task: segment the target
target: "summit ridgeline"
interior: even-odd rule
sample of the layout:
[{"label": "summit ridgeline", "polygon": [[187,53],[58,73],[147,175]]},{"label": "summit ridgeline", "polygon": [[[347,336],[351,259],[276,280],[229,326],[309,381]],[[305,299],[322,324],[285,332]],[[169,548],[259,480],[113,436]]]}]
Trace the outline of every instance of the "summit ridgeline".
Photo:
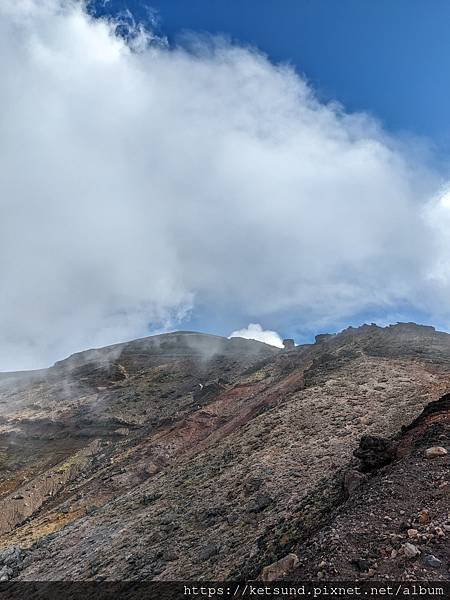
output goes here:
[{"label": "summit ridgeline", "polygon": [[450,335],[411,323],[382,328],[369,324],[333,335],[319,334],[314,344],[298,345],[287,339],[282,350],[256,341],[182,332],[161,335],[76,354],[45,370],[0,375],[0,580],[212,580],[293,577],[307,579],[445,580],[449,555],[448,473],[450,364]]}]

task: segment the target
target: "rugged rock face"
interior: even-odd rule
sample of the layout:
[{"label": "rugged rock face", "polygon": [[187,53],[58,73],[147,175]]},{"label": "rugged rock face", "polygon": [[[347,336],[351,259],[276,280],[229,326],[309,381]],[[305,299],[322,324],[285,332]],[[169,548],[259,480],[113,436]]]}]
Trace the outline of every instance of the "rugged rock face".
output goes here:
[{"label": "rugged rock face", "polygon": [[395,439],[397,450],[390,464],[376,471],[365,485],[357,487],[350,499],[336,510],[330,523],[311,537],[302,548],[302,556],[299,567],[289,576],[306,579],[321,577],[328,579],[355,580],[367,578],[401,580],[447,580],[450,556],[448,537],[450,532],[450,509],[449,462],[446,455],[438,455],[434,461],[427,460],[426,453],[428,447],[438,442],[448,447],[450,443],[450,395],[446,395],[439,400],[428,405],[419,417]]},{"label": "rugged rock face", "polygon": [[295,343],[294,339],[289,338],[283,340],[283,345],[285,350],[291,350],[295,349]]},{"label": "rugged rock face", "polygon": [[[252,578],[290,555],[298,557],[289,567],[296,577],[338,579],[385,577],[445,578],[448,558],[448,454],[426,460],[425,451],[432,447],[448,448],[448,402],[443,395],[450,390],[450,335],[412,324],[402,324],[384,329],[371,325],[319,338],[315,344],[294,347],[287,352],[254,341],[181,332],[80,353],[37,373],[0,374],[0,548],[18,558],[3,576],[23,580],[209,579]],[[416,546],[419,553],[408,559],[408,544]],[[283,562],[279,576],[291,576]]]}]

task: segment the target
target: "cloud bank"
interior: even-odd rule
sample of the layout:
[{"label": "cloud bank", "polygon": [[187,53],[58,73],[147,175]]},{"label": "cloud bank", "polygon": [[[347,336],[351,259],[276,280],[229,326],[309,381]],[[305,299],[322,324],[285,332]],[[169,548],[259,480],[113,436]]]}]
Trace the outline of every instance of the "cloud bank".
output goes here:
[{"label": "cloud bank", "polygon": [[286,66],[273,65],[256,50],[234,46],[220,40],[192,39],[189,50],[150,43],[142,32],[132,40],[133,49],[116,35],[114,24],[89,18],[81,3],[58,0],[2,0],[0,7],[0,241],[0,370],[43,366],[75,350],[147,334],[149,330],[175,326],[200,305],[236,315],[236,324],[243,313],[270,324],[271,315],[285,315],[296,325],[333,322],[364,311],[395,312],[397,306],[410,307],[449,323],[450,203],[440,181],[365,114],[347,114],[339,105],[321,104],[306,81]]},{"label": "cloud bank", "polygon": [[284,348],[282,339],[278,333],[274,331],[268,330],[264,330],[260,324],[250,323],[248,327],[243,329],[237,330],[230,334],[229,338],[238,337],[260,341],[270,345],[275,346],[279,348]]}]

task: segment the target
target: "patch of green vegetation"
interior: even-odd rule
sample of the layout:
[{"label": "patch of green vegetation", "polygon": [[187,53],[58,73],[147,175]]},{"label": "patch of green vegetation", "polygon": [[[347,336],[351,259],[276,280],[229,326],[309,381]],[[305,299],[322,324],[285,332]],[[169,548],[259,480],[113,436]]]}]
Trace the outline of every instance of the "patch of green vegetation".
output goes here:
[{"label": "patch of green vegetation", "polygon": [[70,468],[72,466],[76,464],[77,464],[78,458],[78,457],[77,453],[71,456],[65,461],[60,465],[58,467],[56,471],[58,473],[62,473],[67,472]]}]

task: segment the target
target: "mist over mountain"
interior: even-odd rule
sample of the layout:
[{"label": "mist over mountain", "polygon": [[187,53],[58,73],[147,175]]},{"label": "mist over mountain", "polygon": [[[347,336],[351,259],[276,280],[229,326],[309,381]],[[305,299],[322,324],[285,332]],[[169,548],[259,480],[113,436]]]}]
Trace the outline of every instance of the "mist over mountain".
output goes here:
[{"label": "mist over mountain", "polygon": [[336,335],[319,335],[314,344],[279,349],[257,341],[181,331],[76,354],[43,371],[3,374],[0,378],[0,546],[1,576],[18,581],[125,580],[140,581],[276,579],[290,577],[305,580],[415,580],[446,581],[449,556],[448,483],[450,335],[410,323],[383,328],[372,325],[347,329]]},{"label": "mist over mountain", "polygon": [[80,2],[57,0],[3,0],[0,7],[0,152],[1,252],[2,294],[0,298],[0,370],[47,367],[61,356],[89,347],[100,346],[170,330],[197,327],[227,335],[252,323],[302,341],[320,328],[338,330],[350,322],[376,321],[380,324],[419,318],[449,328],[450,206],[445,173],[426,158],[425,142],[404,141],[384,131],[381,123],[368,114],[347,112],[338,102],[323,103],[305,78],[286,64],[274,64],[257,49],[194,33],[183,46],[170,46],[147,29],[131,22],[126,41],[118,21],[92,18]]}]

